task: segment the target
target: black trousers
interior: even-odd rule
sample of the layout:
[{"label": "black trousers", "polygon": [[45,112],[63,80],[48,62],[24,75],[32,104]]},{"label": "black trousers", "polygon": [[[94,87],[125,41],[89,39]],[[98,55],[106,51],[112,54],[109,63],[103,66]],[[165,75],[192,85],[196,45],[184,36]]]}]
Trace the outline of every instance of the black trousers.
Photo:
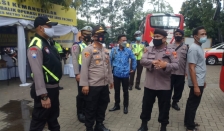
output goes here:
[{"label": "black trousers", "polygon": [[171,75],[171,88],[172,92],[174,90],[173,96],[172,98],[173,102],[177,102],[175,103],[179,102],[180,98],[181,99],[184,88],[185,80],[185,75]]},{"label": "black trousers", "polygon": [[99,86],[95,87],[91,86],[89,88],[89,94],[86,96],[85,97],[86,106],[85,109],[85,116],[86,120],[85,121],[85,125],[87,129],[92,129],[93,126],[96,120],[96,123],[102,123],[105,119],[105,114],[108,104],[110,100],[109,95],[109,90],[108,86]]},{"label": "black trousers", "polygon": [[[136,84],[135,86],[139,86],[140,85],[140,81],[143,68],[144,67],[140,64],[140,60],[137,60],[137,71]],[[129,85],[132,86],[133,86],[135,74],[136,71],[130,74],[130,80],[129,83],[130,81]]]},{"label": "black trousers", "polygon": [[115,105],[117,105],[117,107],[120,103],[120,88],[122,83],[123,91],[123,96],[124,100],[123,103],[124,107],[128,107],[129,101],[129,93],[128,89],[129,83],[129,78],[121,78],[114,76],[113,75],[114,80],[114,84],[115,94],[114,99],[115,97]]},{"label": "black trousers", "polygon": [[44,128],[47,122],[48,126],[48,129],[51,131],[60,131],[60,126],[57,119],[59,116],[59,88],[47,88],[48,96],[50,98],[51,102],[51,108],[47,109],[42,107],[41,100],[40,96],[36,96],[35,88],[31,88],[31,97],[34,98],[34,107],[32,115],[32,118],[30,126],[30,131],[43,131]]},{"label": "black trousers", "polygon": [[195,128],[195,122],[194,122],[197,109],[200,103],[204,88],[204,86],[200,86],[200,88],[199,86],[201,94],[200,96],[196,96],[194,93],[194,87],[190,87],[190,88],[189,99],[188,97],[185,113],[184,124],[186,125],[187,129],[192,130]]},{"label": "black trousers", "polygon": [[76,97],[76,104],[77,110],[77,114],[84,114],[85,103],[84,96],[82,92],[82,86],[79,86],[79,82],[77,80],[78,92],[78,93]]},{"label": "black trousers", "polygon": [[169,124],[169,114],[170,106],[171,92],[172,94],[171,90],[153,90],[146,88],[144,88],[144,92],[142,108],[142,114],[141,112],[140,118],[141,120],[146,122],[150,120],[151,118],[151,114],[154,102],[155,102],[155,99],[157,96],[158,100],[159,112],[159,116],[158,121],[162,124],[166,125]]}]

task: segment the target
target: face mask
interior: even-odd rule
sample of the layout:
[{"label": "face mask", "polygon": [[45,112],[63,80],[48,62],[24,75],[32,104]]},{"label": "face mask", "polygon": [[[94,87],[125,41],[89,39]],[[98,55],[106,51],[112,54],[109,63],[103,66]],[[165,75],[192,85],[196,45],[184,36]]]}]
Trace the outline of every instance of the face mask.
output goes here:
[{"label": "face mask", "polygon": [[175,36],[175,41],[177,42],[181,42],[182,40],[182,36]]},{"label": "face mask", "polygon": [[141,37],[136,37],[136,40],[139,41],[141,40]]},{"label": "face mask", "polygon": [[100,35],[97,37],[97,41],[102,44],[103,42],[104,44],[104,35]]},{"label": "face mask", "polygon": [[47,36],[51,38],[52,37],[54,36],[54,28],[44,28],[44,32]]},{"label": "face mask", "polygon": [[84,37],[85,42],[90,42],[91,40],[91,36],[89,35],[85,36]]},{"label": "face mask", "polygon": [[125,48],[126,46],[127,48],[127,42],[125,40],[122,44],[121,42],[121,46]]},{"label": "face mask", "polygon": [[201,44],[205,43],[207,40],[207,36],[203,37],[201,37],[199,41]]},{"label": "face mask", "polygon": [[162,45],[163,43],[162,44],[162,39],[153,39],[153,43],[155,47],[156,45],[156,47]]}]

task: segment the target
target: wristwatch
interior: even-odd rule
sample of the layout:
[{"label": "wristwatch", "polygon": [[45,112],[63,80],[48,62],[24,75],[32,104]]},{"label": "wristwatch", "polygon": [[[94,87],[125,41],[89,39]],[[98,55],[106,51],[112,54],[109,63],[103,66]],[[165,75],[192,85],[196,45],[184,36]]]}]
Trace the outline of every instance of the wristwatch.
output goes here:
[{"label": "wristwatch", "polygon": [[43,100],[46,101],[48,98],[48,96],[44,96],[40,98]]}]

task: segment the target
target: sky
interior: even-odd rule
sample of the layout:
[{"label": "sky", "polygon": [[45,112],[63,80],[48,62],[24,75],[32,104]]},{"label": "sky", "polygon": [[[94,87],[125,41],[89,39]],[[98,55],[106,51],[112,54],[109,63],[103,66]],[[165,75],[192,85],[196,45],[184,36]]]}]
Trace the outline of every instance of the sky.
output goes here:
[{"label": "sky", "polygon": [[171,7],[172,7],[175,14],[179,13],[179,12],[181,9],[182,3],[186,0],[165,0],[170,3]]},{"label": "sky", "polygon": [[[172,7],[175,14],[178,14],[181,9],[182,3],[187,0],[166,0],[171,6]],[[146,2],[143,7],[143,10],[145,11],[149,10],[147,9],[148,7],[148,3]]]}]

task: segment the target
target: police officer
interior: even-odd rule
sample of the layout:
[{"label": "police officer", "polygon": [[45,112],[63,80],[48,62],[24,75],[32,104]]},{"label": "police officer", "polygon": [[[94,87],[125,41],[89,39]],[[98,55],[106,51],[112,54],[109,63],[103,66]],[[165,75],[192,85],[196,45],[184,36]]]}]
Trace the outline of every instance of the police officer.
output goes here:
[{"label": "police officer", "polygon": [[[62,46],[57,42],[53,40],[53,44],[54,46],[57,50],[60,55],[61,61],[64,56],[65,58],[65,52],[63,50]],[[59,90],[63,90],[63,87],[59,86]]]},{"label": "police officer", "polygon": [[152,46],[146,47],[147,51],[144,54],[140,62],[147,70],[146,71],[146,75],[144,93],[143,99],[142,112],[140,117],[142,121],[141,127],[140,127],[138,131],[146,131],[148,130],[147,126],[147,122],[151,119],[151,114],[154,102],[156,97],[158,98],[159,112],[159,116],[158,120],[161,124],[161,126],[160,131],[166,131],[166,127],[169,122],[169,118],[170,102],[172,91],[171,93],[170,82],[170,77],[173,70],[177,70],[178,68],[178,60],[176,52],[170,48],[168,48],[166,44],[167,34],[164,30],[159,29],[155,29],[154,34],[153,42],[154,46]]},{"label": "police officer", "polygon": [[[137,74],[135,87],[136,89],[141,90],[140,86],[138,85],[140,85],[141,73],[142,73],[143,67],[140,63],[140,61],[142,57],[144,50],[144,44],[141,43],[141,31],[136,31],[134,34],[136,41],[134,44],[132,44],[131,48],[136,58],[137,62]],[[130,77],[129,86],[129,90],[132,90],[134,79],[135,76],[135,72],[134,72],[132,73],[131,73]]]},{"label": "police officer", "polygon": [[171,79],[171,90],[174,90],[174,93],[172,99],[173,100],[172,104],[172,108],[173,108],[178,111],[180,110],[180,108],[177,103],[178,103],[182,96],[182,93],[184,89],[185,80],[186,68],[186,64],[187,58],[186,60],[187,52],[188,48],[186,44],[183,44],[184,36],[184,32],[182,30],[178,29],[174,32],[175,43],[174,44],[170,44],[170,47],[177,52],[177,56],[179,60],[179,69],[175,71],[172,72]]},{"label": "police officer", "polygon": [[77,112],[78,120],[83,123],[85,122],[84,109],[84,101],[83,97],[82,88],[83,87],[79,86],[80,75],[80,71],[82,63],[82,58],[81,54],[84,48],[86,48],[88,44],[91,40],[92,27],[88,26],[85,26],[85,27],[81,29],[81,34],[80,39],[84,40],[83,41],[79,43],[75,43],[72,47],[72,52],[73,64],[74,72],[76,76],[76,79],[78,87],[78,94],[76,98],[76,102]]},{"label": "police officer", "polygon": [[60,131],[60,126],[57,119],[59,116],[59,81],[62,76],[62,68],[59,55],[57,51],[54,47],[49,38],[53,37],[54,33],[54,29],[51,27],[57,25],[57,22],[52,22],[45,16],[40,16],[35,19],[34,24],[35,29],[36,27],[36,33],[29,46],[27,55],[30,66],[33,74],[34,84],[31,89],[31,97],[34,98],[34,106],[30,128],[30,131],[42,131],[46,123],[47,123],[50,131]]},{"label": "police officer", "polygon": [[85,96],[85,100],[86,104],[85,109],[85,124],[87,131],[93,131],[93,126],[96,120],[95,130],[96,131],[111,131],[105,127],[103,123],[103,122],[105,118],[105,112],[107,108],[109,101],[110,101],[109,96],[109,89],[108,84],[110,84],[110,88],[113,88],[113,78],[111,68],[109,53],[107,49],[103,47],[104,39],[106,31],[102,28],[104,27],[98,25],[98,26],[94,27],[93,31],[92,32],[94,42],[83,50],[82,55],[82,65],[80,79],[80,86],[82,86],[82,91]]},{"label": "police officer", "polygon": [[[110,57],[111,61],[111,64],[113,68],[114,87],[115,91],[115,104],[113,108],[108,111],[113,111],[120,110],[120,86],[122,82],[124,101],[123,103],[124,107],[124,114],[126,114],[128,113],[129,95],[128,89],[129,83],[129,77],[130,73],[133,73],[136,69],[136,65],[137,65],[135,56],[132,51],[128,48],[127,47],[128,45],[126,35],[119,35],[118,38],[119,47],[114,47],[111,51]],[[129,63],[129,59],[133,60],[132,61],[132,70],[130,70]]]}]

